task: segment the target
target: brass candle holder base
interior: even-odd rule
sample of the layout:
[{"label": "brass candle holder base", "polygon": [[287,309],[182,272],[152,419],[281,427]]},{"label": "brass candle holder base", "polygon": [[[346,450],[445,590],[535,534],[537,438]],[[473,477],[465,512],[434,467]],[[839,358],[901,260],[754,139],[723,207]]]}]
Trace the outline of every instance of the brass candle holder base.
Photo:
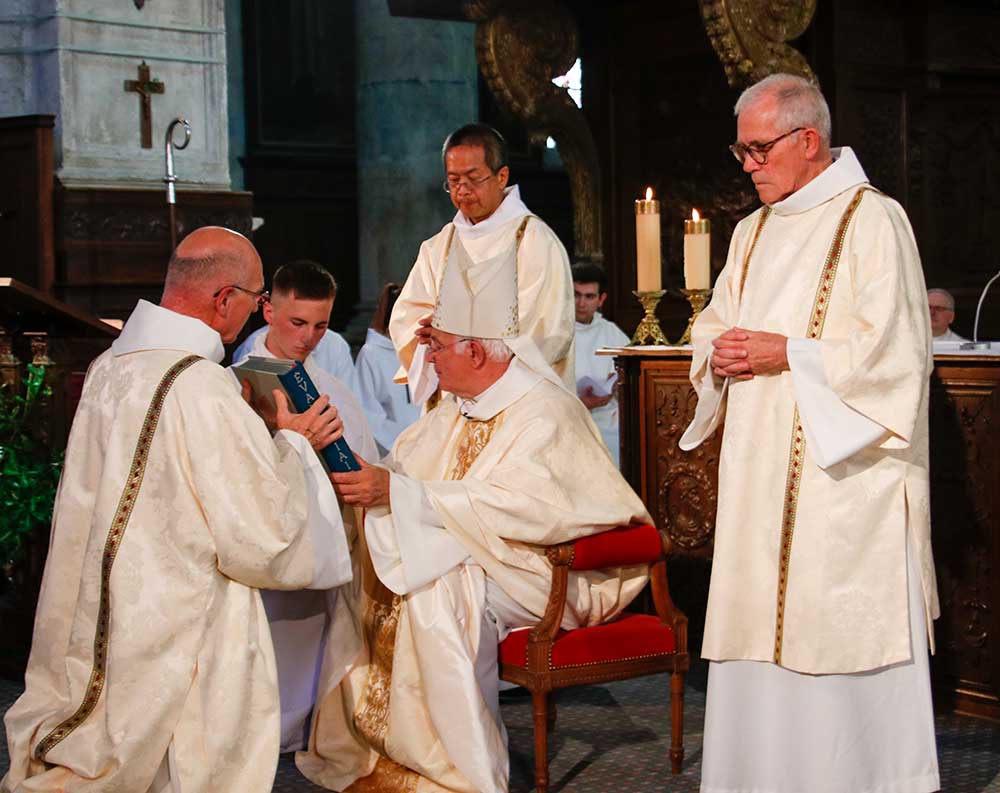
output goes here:
[{"label": "brass candle holder base", "polygon": [[669,343],[660,327],[655,314],[657,306],[665,293],[664,290],[644,292],[636,291],[632,292],[639,300],[643,307],[645,313],[634,334],[628,346],[637,346],[650,344],[668,346]]},{"label": "brass candle holder base", "polygon": [[682,294],[686,297],[692,308],[692,314],[685,330],[680,339],[676,342],[676,346],[680,346],[691,343],[691,332],[693,325],[702,311],[704,309],[713,290],[709,289],[697,289],[693,290],[685,289],[680,290]]}]

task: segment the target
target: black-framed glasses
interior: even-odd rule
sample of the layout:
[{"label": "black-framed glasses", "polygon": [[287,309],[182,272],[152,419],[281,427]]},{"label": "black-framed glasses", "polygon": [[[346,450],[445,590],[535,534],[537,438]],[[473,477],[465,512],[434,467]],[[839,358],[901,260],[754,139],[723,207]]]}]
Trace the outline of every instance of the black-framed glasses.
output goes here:
[{"label": "black-framed glasses", "polygon": [[213,299],[217,298],[224,290],[228,288],[238,290],[254,297],[258,308],[270,301],[270,295],[269,291],[264,289],[257,291],[250,290],[236,285],[227,285],[216,291],[212,296]]},{"label": "black-framed glasses", "polygon": [[766,165],[769,151],[780,141],[796,132],[806,129],[806,127],[799,126],[767,142],[755,145],[747,144],[738,141],[728,147],[729,149],[738,162],[742,165],[744,163],[746,156],[750,156],[753,161],[759,165]]},{"label": "black-framed glasses", "polygon": [[443,189],[446,193],[450,193],[464,187],[469,190],[474,190],[496,176],[495,172],[480,178],[473,178],[469,177],[461,178],[448,178],[442,184]]},{"label": "black-framed glasses", "polygon": [[428,343],[429,353],[435,355],[439,354],[444,350],[463,342],[471,341],[471,339],[464,337],[448,344],[441,344],[432,338]]}]

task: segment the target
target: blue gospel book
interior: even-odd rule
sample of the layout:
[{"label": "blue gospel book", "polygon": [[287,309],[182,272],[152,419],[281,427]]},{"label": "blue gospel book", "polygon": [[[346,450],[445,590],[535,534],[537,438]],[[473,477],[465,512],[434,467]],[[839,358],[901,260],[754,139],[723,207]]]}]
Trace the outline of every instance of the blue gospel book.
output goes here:
[{"label": "blue gospel book", "polygon": [[[232,368],[238,379],[250,381],[255,399],[263,398],[273,407],[272,390],[280,387],[288,396],[291,408],[296,412],[305,412],[319,397],[319,393],[301,362],[284,359],[251,356]],[[320,451],[319,458],[328,472],[360,471],[360,466],[344,438],[340,438]]]}]

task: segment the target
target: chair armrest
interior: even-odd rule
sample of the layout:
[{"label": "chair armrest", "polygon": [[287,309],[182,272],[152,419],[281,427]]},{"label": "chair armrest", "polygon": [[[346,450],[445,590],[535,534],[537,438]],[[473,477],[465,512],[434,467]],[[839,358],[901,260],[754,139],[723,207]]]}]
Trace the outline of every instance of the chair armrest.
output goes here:
[{"label": "chair armrest", "polygon": [[571,549],[570,568],[575,571],[603,569],[652,563],[664,557],[667,550],[663,537],[653,525],[630,525],[602,532],[548,549],[548,558],[555,565],[566,559],[567,547]]},{"label": "chair armrest", "polygon": [[688,620],[685,614],[673,603],[669,590],[666,571],[666,559],[660,559],[651,565],[649,573],[653,603],[658,616],[663,623],[670,626],[674,632],[676,652],[681,653],[687,653],[687,636]]}]

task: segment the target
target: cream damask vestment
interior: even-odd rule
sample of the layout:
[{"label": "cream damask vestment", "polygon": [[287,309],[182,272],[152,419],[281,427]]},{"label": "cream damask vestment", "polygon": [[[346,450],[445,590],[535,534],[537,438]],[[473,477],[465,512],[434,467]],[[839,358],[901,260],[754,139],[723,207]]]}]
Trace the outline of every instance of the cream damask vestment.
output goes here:
[{"label": "cream damask vestment", "polygon": [[[760,793],[922,793],[938,789],[927,653],[928,636],[938,605],[929,526],[928,393],[932,362],[925,286],[913,234],[901,206],[872,188],[852,151],[834,150],[835,162],[791,197],[754,213],[737,226],[711,302],[694,326],[692,380],[700,398],[695,416],[680,445],[688,450],[706,438],[725,420],[719,470],[718,512],[703,656],[716,662],[710,666],[702,789],[706,793],[751,789]],[[787,335],[790,371],[745,381],[721,380],[710,371],[711,341],[733,326]]]},{"label": "cream damask vestment", "polygon": [[[351,579],[350,561],[343,529],[320,518],[338,510],[334,492],[304,437],[281,431],[273,441],[263,422],[245,404],[230,374],[218,365],[224,353],[219,335],[202,322],[141,301],[110,351],[97,358],[89,370],[72,429],[56,504],[24,693],[5,717],[12,766],[0,786],[3,791],[204,793],[270,791],[278,758],[279,714],[274,655],[258,588],[334,587]],[[186,366],[173,369],[168,391],[163,375],[182,359]]]},{"label": "cream damask vestment", "polygon": [[516,250],[516,289],[520,336],[514,344],[516,353],[538,371],[548,365],[570,390],[575,390],[573,343],[575,316],[572,280],[567,252],[553,231],[539,218],[532,216],[522,231],[522,223],[531,214],[520,198],[517,186],[508,188],[503,202],[489,218],[472,225],[460,212],[438,234],[422,243],[417,259],[393,309],[389,330],[403,367],[409,372],[409,380],[415,401],[423,402],[419,383],[421,376],[437,379],[423,358],[423,345],[417,345],[415,334],[420,319],[431,314],[436,308],[442,279],[449,262],[461,257],[472,265],[468,271],[469,289],[474,293],[485,286],[478,278],[479,272],[491,278],[497,271],[493,263],[503,263]]},{"label": "cream damask vestment", "polygon": [[[507,790],[508,755],[497,699],[497,643],[510,629],[538,622],[546,605],[552,573],[543,547],[631,522],[651,520],[642,504],[612,464],[588,412],[575,396],[526,367],[516,357],[504,375],[476,400],[459,401],[451,395],[401,435],[385,464],[391,469],[390,507],[367,512],[365,553],[357,560],[362,584],[355,583],[357,634],[365,634],[364,651],[349,659],[330,641],[323,675],[341,682],[327,689],[316,714],[308,752],[297,756],[298,767],[313,781],[336,791],[452,791],[497,793]],[[613,618],[640,590],[646,579],[645,567],[571,575],[564,627],[594,624]]]},{"label": "cream damask vestment", "polygon": [[[307,723],[314,705],[324,646],[332,623],[343,620],[343,605],[338,602],[338,589],[306,589],[293,591],[263,590],[261,594],[270,626],[276,661],[281,708],[281,752],[304,749]],[[319,394],[328,396],[344,424],[344,438],[352,450],[368,462],[377,460],[378,452],[361,405],[346,382],[320,368],[311,353],[303,363]],[[343,528],[352,544],[357,535],[361,511],[345,505],[340,511]],[[269,358],[275,357],[266,345],[267,333],[258,336],[246,350],[247,355]]]}]

